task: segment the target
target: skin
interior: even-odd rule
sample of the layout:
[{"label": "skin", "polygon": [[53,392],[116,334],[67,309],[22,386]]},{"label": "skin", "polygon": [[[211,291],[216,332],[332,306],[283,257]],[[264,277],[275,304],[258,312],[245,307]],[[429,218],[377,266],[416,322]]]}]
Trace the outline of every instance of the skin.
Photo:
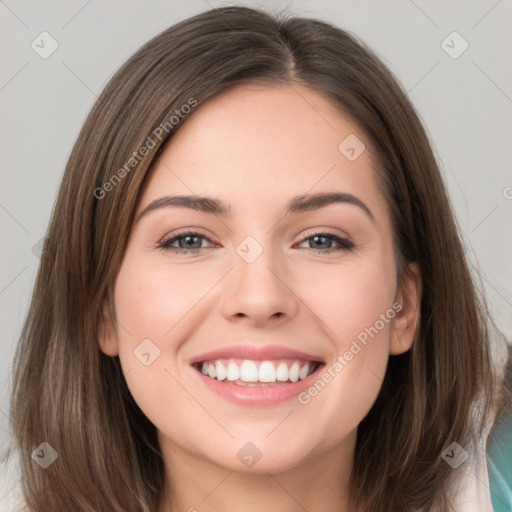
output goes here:
[{"label": "skin", "polygon": [[[418,267],[411,263],[408,274],[397,284],[389,209],[376,180],[370,145],[364,134],[325,97],[304,87],[241,86],[215,97],[192,113],[175,134],[148,176],[136,215],[155,199],[172,194],[207,195],[231,204],[232,214],[226,218],[181,207],[166,207],[153,210],[134,224],[115,285],[115,310],[119,326],[115,326],[106,307],[99,341],[102,352],[113,356],[118,354],[133,398],[157,429],[169,480],[161,511],[256,511],[295,512],[301,506],[310,511],[354,511],[347,506],[348,481],[353,460],[357,426],[369,411],[380,390],[389,355],[409,350],[419,318],[421,283]],[[205,387],[188,361],[194,356],[245,341],[254,346],[276,344],[318,355],[328,366],[348,350],[352,341],[397,302],[403,308],[306,406],[293,399],[274,406],[247,406],[230,403]],[[337,191],[356,195],[373,212],[374,221],[357,205],[336,203],[310,212],[283,215],[284,206],[290,198],[299,194]],[[157,249],[158,243],[188,227],[206,237],[187,241],[200,251],[176,254],[180,241],[173,242],[173,249]],[[366,144],[366,150],[354,161],[349,161],[337,147],[351,133]],[[339,246],[333,239],[321,240],[319,250],[312,239],[301,242],[301,237],[327,231],[356,243],[352,251],[332,250]],[[143,365],[134,355],[135,348],[148,337],[161,352],[150,366]],[[262,246],[263,253],[250,265],[235,250],[250,235]],[[252,442],[263,456],[251,469],[243,466],[236,454],[247,442]]]}]

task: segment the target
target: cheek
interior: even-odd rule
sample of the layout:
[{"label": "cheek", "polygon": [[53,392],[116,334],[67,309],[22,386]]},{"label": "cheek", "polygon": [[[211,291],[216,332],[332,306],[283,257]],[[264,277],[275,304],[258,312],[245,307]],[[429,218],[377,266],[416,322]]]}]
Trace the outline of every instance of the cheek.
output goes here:
[{"label": "cheek", "polygon": [[337,314],[333,316],[333,328],[336,333],[334,342],[338,353],[346,362],[346,374],[350,375],[352,380],[362,381],[366,380],[375,382],[383,377],[389,353],[389,344],[390,330],[394,313],[392,306],[395,293],[393,272],[375,265],[367,265],[341,275],[338,281],[333,283],[333,287],[339,290]]},{"label": "cheek", "polygon": [[198,304],[201,298],[213,286],[215,276],[210,272],[206,275],[177,268],[171,269],[162,264],[150,266],[145,261],[135,259],[126,261],[119,275],[116,288],[116,309],[119,321],[126,323],[126,329],[131,335],[132,344],[145,338],[151,338],[163,351],[172,349],[172,339],[179,339],[179,332],[187,322],[186,317]]},{"label": "cheek", "polygon": [[[157,429],[168,432],[176,432],[175,436],[179,437],[179,432],[187,432],[190,427],[187,423],[188,418],[197,416],[197,405],[186,391],[179,383],[180,377],[176,370],[176,357],[180,336],[178,332],[184,322],[179,319],[187,319],[186,313],[198,299],[198,291],[184,282],[183,272],[171,272],[128,253],[123,262],[116,280],[115,291],[116,314],[118,322],[119,357],[129,392],[142,412]],[[172,414],[173,411],[179,411],[175,419]]]},{"label": "cheek", "polygon": [[[326,333],[340,353],[348,349],[347,344],[367,328],[374,325],[380,318],[382,314],[386,314],[391,308],[395,294],[395,280],[394,267],[383,261],[369,260],[363,263],[354,261],[336,267],[328,266],[305,279],[302,286],[302,295],[307,298],[308,306],[320,317]],[[379,323],[380,339],[389,337],[389,322],[383,326]]]},{"label": "cheek", "polygon": [[317,285],[323,285],[324,293],[320,294],[316,288],[316,303],[312,309],[319,313],[335,354],[326,366],[321,374],[302,398],[302,403],[307,407],[317,408],[318,414],[331,419],[325,425],[326,439],[335,440],[343,433],[352,431],[366,415],[374,403],[381,388],[389,355],[389,341],[390,331],[395,312],[392,306],[395,292],[393,266],[385,272],[384,265],[373,264],[346,266],[338,272],[330,272],[316,281]]},{"label": "cheek", "polygon": [[176,383],[182,379],[177,359],[180,345],[190,329],[193,322],[203,315],[201,299],[212,287],[219,278],[210,270],[204,273],[171,269],[167,266],[159,265],[150,265],[142,259],[133,256],[125,259],[116,282],[115,295],[119,342],[119,356],[128,387],[134,399],[147,417],[157,426],[164,426],[168,420],[167,411],[176,407],[187,417],[186,411],[194,411],[194,404],[190,396]]}]

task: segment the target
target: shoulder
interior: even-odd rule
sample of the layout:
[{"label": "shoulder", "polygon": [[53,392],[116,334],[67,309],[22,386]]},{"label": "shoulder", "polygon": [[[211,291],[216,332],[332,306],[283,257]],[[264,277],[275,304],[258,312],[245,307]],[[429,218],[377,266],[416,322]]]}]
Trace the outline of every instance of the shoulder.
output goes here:
[{"label": "shoulder", "polygon": [[[466,447],[467,459],[458,467],[453,470],[459,472],[458,487],[454,496],[455,512],[494,512],[491,494],[492,482],[489,476],[489,466],[492,470],[492,462],[488,455],[488,445],[492,439],[492,434],[498,412],[496,408],[487,419],[485,431],[474,447]],[[492,325],[490,330],[491,338],[491,351],[497,385],[499,389],[506,378],[506,365],[512,349],[502,333]],[[477,414],[479,410],[478,401],[474,406]]]},{"label": "shoulder", "polygon": [[487,463],[486,450],[486,439],[483,439],[478,445],[469,451],[466,461],[458,468],[453,471],[460,471],[460,478],[458,481],[458,487],[453,502],[455,512],[493,512]]}]

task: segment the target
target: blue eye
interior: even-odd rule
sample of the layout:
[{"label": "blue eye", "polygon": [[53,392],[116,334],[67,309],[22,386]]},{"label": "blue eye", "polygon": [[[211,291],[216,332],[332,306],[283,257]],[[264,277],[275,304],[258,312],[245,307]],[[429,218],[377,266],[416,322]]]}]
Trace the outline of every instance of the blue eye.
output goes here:
[{"label": "blue eye", "polygon": [[[203,240],[213,243],[209,238],[197,232],[190,231],[178,234],[162,241],[156,248],[166,250],[173,250],[174,253],[181,254],[194,252],[196,253],[206,248],[201,245]],[[340,237],[331,233],[317,233],[300,239],[299,245],[311,239],[316,246],[312,247],[307,247],[307,249],[320,253],[329,253],[337,251],[348,251],[354,248],[355,244],[345,238]],[[332,248],[333,241],[339,247]],[[178,241],[178,246],[172,244]]]},{"label": "blue eye", "polygon": [[[346,238],[342,238],[338,236],[331,233],[319,233],[310,235],[302,239],[300,243],[310,240],[317,246],[309,247],[309,249],[320,252],[324,253],[328,253],[336,251],[348,251],[354,248],[355,244],[350,241]],[[332,249],[332,244],[333,240],[339,246]],[[322,250],[321,245],[325,246],[327,240],[327,245],[329,245],[326,250]]]},{"label": "blue eye", "polygon": [[[189,252],[191,251],[196,252],[203,249],[201,241],[200,240],[199,244],[193,239],[202,239],[207,240],[211,242],[211,240],[199,233],[195,232],[186,232],[174,236],[165,240],[160,244],[158,246],[159,249],[179,249],[172,251],[176,253]],[[171,245],[176,241],[178,241],[178,247]]]}]

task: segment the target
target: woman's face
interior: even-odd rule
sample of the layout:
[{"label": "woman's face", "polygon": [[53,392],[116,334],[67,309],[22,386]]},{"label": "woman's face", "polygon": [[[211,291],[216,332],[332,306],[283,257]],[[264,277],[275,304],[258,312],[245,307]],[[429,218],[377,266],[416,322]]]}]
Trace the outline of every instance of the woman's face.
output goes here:
[{"label": "woman's face", "polygon": [[[119,354],[127,384],[137,404],[158,430],[163,453],[171,461],[179,452],[233,471],[274,472],[286,470],[327,454],[351,453],[357,427],[374,403],[382,384],[389,355],[409,349],[417,319],[408,304],[411,289],[397,288],[390,215],[372,167],[369,140],[322,95],[301,87],[265,88],[260,85],[229,90],[204,104],[185,121],[154,166],[146,184],[115,286],[116,329],[107,329],[99,341],[104,353]],[[321,194],[339,194],[336,201],[324,201]],[[189,201],[170,200],[176,196],[189,196]]]}]

